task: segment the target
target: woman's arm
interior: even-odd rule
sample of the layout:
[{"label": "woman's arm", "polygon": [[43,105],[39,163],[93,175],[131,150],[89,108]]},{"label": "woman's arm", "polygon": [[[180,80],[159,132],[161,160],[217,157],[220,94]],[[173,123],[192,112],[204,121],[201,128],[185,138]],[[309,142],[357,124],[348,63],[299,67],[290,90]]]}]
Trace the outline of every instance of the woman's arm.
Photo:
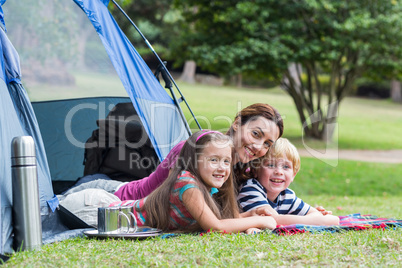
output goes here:
[{"label": "woman's arm", "polygon": [[181,149],[185,142],[183,141],[175,145],[164,160],[160,163],[154,172],[152,172],[149,176],[139,180],[129,182],[118,189],[114,194],[121,200],[137,200],[143,198],[147,196],[166,180],[172,169],[176,161]]},{"label": "woman's arm", "polygon": [[276,223],[273,217],[265,216],[253,216],[245,218],[225,219],[219,220],[215,215],[206,203],[202,194],[200,190],[196,188],[190,188],[184,192],[182,198],[183,202],[187,209],[193,217],[204,230],[212,230],[232,232],[241,232],[245,231],[250,228],[270,229],[274,229],[276,227]]},{"label": "woman's arm", "polygon": [[278,225],[290,225],[295,224],[318,225],[339,225],[339,217],[331,215],[324,215],[313,207],[310,207],[309,212],[304,216],[295,215],[287,214],[278,214],[270,205],[266,205],[261,207],[270,212],[276,221]]}]

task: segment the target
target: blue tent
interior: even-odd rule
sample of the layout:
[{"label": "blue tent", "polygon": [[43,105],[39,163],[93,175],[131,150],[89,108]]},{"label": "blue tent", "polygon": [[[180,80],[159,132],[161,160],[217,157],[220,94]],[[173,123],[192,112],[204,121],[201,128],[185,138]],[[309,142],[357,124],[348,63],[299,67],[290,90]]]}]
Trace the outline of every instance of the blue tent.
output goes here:
[{"label": "blue tent", "polygon": [[87,15],[97,32],[132,102],[158,155],[160,159],[164,158],[175,144],[188,137],[188,133],[183,121],[182,121],[178,110],[173,100],[166,92],[131,43],[120,29],[107,8],[109,0],[97,1],[75,1]]},{"label": "blue tent", "polygon": [[[7,4],[5,0],[0,0],[0,56],[1,69],[0,76],[0,142],[2,149],[0,156],[1,204],[0,223],[1,221],[0,253],[12,252],[13,239],[12,212],[11,147],[11,141],[15,136],[30,135],[35,139],[37,157],[43,236],[44,243],[60,240],[82,233],[82,230],[71,230],[61,219],[57,210],[58,202],[52,188],[52,180],[73,180],[82,175],[83,144],[95,126],[95,119],[99,119],[100,115],[88,105],[98,105],[102,102],[106,106],[129,100],[122,98],[111,98],[101,99],[97,98],[85,99],[64,102],[58,101],[47,103],[35,103],[33,107],[21,82],[25,80],[21,74],[19,57],[17,52],[9,40],[6,33],[7,18],[10,14],[3,14],[3,9]],[[127,93],[160,160],[163,160],[172,147],[178,142],[185,139],[189,136],[187,123],[183,121],[181,111],[169,95],[154,76],[149,68],[119,27],[107,9],[108,0],[75,0],[70,2],[65,1],[64,5],[76,3],[87,16],[99,36],[110,59]],[[71,117],[66,125],[67,117],[71,115],[71,108],[76,107],[80,103],[87,107],[86,112]],[[75,139],[78,143],[71,142],[71,135]],[[93,125],[85,124],[92,121]],[[56,132],[62,129],[65,132]]]}]

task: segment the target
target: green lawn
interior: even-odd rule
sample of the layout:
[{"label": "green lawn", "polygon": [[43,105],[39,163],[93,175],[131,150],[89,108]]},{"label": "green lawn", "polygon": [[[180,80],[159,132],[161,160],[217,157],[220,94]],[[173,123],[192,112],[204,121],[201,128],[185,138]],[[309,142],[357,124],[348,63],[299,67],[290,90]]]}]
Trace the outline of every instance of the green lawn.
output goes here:
[{"label": "green lawn", "polygon": [[[43,246],[42,250],[35,252],[21,252],[15,254],[3,267],[103,267],[116,266],[120,267],[139,266],[262,266],[361,266],[367,267],[390,266],[398,266],[401,260],[402,228],[397,229],[354,231],[344,233],[302,234],[291,236],[278,236],[267,233],[255,235],[234,234],[230,235],[210,234],[206,236],[185,235],[166,239],[155,238],[143,241],[125,240],[96,240],[85,238],[77,238]],[[302,158],[302,171],[298,174],[292,187],[304,201],[314,206],[321,205],[336,215],[346,215],[354,213],[369,214],[389,218],[402,219],[402,200],[400,194],[402,165],[390,164],[363,163],[351,161],[341,161],[337,168],[328,167],[312,164],[313,159]]]},{"label": "green lawn", "polygon": [[[392,266],[399,267],[402,260],[402,228],[394,230],[351,231],[346,233],[302,234],[291,236],[278,236],[268,233],[247,236],[242,234],[224,235],[215,233],[204,236],[185,235],[168,239],[157,238],[143,241],[125,240],[96,240],[79,238],[43,246],[42,250],[34,252],[21,252],[15,254],[3,267],[69,267],[187,266],[223,266],[227,267],[250,266],[361,266],[365,267]],[[302,168],[291,187],[303,200],[312,205],[322,205],[337,215],[345,215],[353,213],[371,214],[383,217],[402,219],[402,201],[400,191],[402,187],[402,166],[398,164],[382,164],[340,160],[335,168],[315,158],[302,158]],[[259,102],[269,103],[276,107],[284,117],[285,127],[285,136],[291,139],[299,148],[303,148],[301,126],[290,97],[278,89],[240,89],[229,87],[179,84],[187,100],[204,127],[225,131],[238,110],[252,103]],[[402,149],[401,129],[402,125],[402,105],[392,103],[387,100],[373,100],[353,98],[347,98],[341,105],[339,119],[337,140],[341,149]],[[69,95],[79,96],[116,95],[98,87],[113,85],[119,81],[99,76],[86,76],[78,75],[77,81],[88,91],[79,90],[80,87],[65,89]],[[45,93],[36,90],[39,88],[30,88],[31,99],[44,99],[64,98],[59,90],[57,94],[48,87]],[[323,146],[319,143],[309,141],[308,145]],[[120,90],[118,95],[124,95],[124,91]]]},{"label": "green lawn", "polygon": [[[270,89],[253,89],[226,87],[215,87],[203,85],[191,85],[183,84],[181,88],[195,115],[202,118],[201,123],[203,128],[211,128],[222,131],[227,130],[237,111],[253,103],[261,102],[270,104],[277,108],[283,117],[285,127],[284,136],[293,141],[299,149],[303,147],[302,128],[296,109],[290,96],[278,88]],[[402,149],[402,141],[399,137],[402,133],[402,105],[386,100],[373,100],[350,97],[341,102],[335,139],[340,149],[370,149],[375,150]],[[324,147],[325,145],[320,142],[305,139],[306,144],[310,147]],[[192,128],[196,128],[196,124],[191,124]],[[189,113],[185,113],[189,119]],[[332,147],[336,146],[335,142]],[[209,124],[203,122],[211,122]]]},{"label": "green lawn", "polygon": [[[142,241],[128,240],[96,240],[84,238],[78,238],[43,246],[40,251],[16,253],[3,267],[119,267],[156,266],[202,266],[239,267],[246,266],[257,267],[266,266],[271,267],[284,266],[288,267],[292,266],[380,267],[387,266],[396,267],[400,266],[401,259],[402,229],[388,229],[384,230],[350,231],[344,233],[300,234],[289,236],[278,236],[267,232],[255,235],[234,234],[230,235],[225,235],[214,233],[203,236],[193,235],[184,235],[167,239],[156,238]],[[376,197],[372,198],[364,197],[354,197],[347,199],[343,197],[309,196],[306,200],[312,203],[316,202],[326,205],[339,215],[358,211],[366,213],[402,218],[400,197]]]},{"label": "green lawn", "polygon": [[[292,100],[289,95],[277,88],[271,89],[256,89],[238,88],[225,86],[221,87],[196,84],[192,85],[183,83],[177,83],[197,118],[200,122],[203,128],[210,128],[224,132],[228,129],[236,113],[241,109],[253,103],[260,102],[269,103],[278,109],[284,119],[285,129],[284,136],[290,139],[299,148],[303,148],[305,143],[310,147],[326,147],[322,142],[302,138],[302,130],[300,121]],[[379,150],[402,149],[402,139],[400,139],[402,123],[402,105],[386,100],[374,100],[348,97],[340,105],[338,125],[335,135],[335,142],[330,147],[345,149],[368,149]],[[87,97],[96,96],[127,96],[117,76],[86,73],[75,74],[76,86],[60,87],[45,85],[26,86],[32,101],[55,99]],[[196,124],[190,118],[190,114],[184,104],[181,105],[192,129],[197,130]]]},{"label": "green lawn", "polygon": [[353,161],[340,160],[337,166],[333,167],[326,164],[315,158],[302,158],[301,163],[301,169],[295,179],[291,186],[297,193],[305,195],[318,195],[322,194],[340,196],[364,196],[368,197],[375,196],[387,196],[392,195],[397,196],[401,194],[402,184],[402,164],[392,164],[376,163]]}]

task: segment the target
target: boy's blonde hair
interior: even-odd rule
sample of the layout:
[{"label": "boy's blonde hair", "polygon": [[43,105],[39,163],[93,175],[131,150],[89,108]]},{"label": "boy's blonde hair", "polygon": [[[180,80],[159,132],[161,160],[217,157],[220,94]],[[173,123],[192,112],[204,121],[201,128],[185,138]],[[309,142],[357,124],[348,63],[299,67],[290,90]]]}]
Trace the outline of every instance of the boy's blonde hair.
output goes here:
[{"label": "boy's blonde hair", "polygon": [[293,170],[295,174],[299,171],[301,163],[299,154],[296,148],[288,139],[284,138],[279,138],[271,147],[267,153],[264,157],[264,159],[271,159],[276,158],[274,159],[280,158],[285,156],[288,160],[292,162],[293,168]]}]

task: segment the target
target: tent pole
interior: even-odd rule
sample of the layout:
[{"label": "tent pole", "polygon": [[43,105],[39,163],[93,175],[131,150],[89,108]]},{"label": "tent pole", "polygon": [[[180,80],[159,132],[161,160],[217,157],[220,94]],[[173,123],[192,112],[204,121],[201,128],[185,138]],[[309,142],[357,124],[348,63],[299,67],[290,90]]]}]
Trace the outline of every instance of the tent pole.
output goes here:
[{"label": "tent pole", "polygon": [[159,82],[159,75],[160,73],[165,83],[165,88],[169,90],[171,94],[176,105],[180,110],[180,115],[183,121],[184,122],[189,135],[191,136],[192,134],[188,124],[187,123],[184,115],[179,104],[179,102],[175,95],[173,90],[171,81],[168,76],[165,70],[162,66],[163,65],[165,66],[167,62],[166,61],[161,64],[159,64],[156,70],[154,75],[158,80]]},{"label": "tent pole", "polygon": [[[129,21],[131,24],[137,31],[141,36],[147,45],[151,50],[158,60],[161,65],[163,69],[166,73],[175,86],[181,97],[181,98],[185,103],[195,121],[197,125],[200,130],[202,129],[199,123],[191,109],[187,101],[170,73],[167,68],[158,55],[152,46],[136,25],[121,7],[117,4],[115,0],[111,0],[115,5],[123,14]],[[170,89],[173,98],[178,108],[182,114],[184,114],[183,113],[180,106],[178,101],[172,89]],[[187,127],[188,127],[189,135],[191,135],[192,134],[187,123],[188,122],[185,122]]]}]

